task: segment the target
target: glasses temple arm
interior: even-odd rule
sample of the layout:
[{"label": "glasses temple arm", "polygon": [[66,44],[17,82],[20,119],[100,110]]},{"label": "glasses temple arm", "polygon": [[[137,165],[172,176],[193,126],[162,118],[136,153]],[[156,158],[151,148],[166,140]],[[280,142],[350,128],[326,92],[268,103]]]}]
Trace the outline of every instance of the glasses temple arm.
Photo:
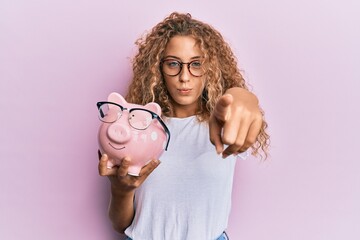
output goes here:
[{"label": "glasses temple arm", "polygon": [[166,145],[165,150],[166,152],[170,141],[170,132],[166,125],[165,124],[157,114],[156,117],[160,123],[163,127],[168,136],[167,144]]}]

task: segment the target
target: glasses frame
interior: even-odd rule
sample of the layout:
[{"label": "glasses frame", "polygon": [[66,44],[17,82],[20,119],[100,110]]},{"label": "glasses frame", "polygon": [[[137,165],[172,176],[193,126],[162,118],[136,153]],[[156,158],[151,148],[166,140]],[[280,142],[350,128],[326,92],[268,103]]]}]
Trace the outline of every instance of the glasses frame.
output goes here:
[{"label": "glasses frame", "polygon": [[[174,77],[180,74],[183,68],[183,65],[187,65],[188,70],[191,75],[195,77],[202,77],[205,73],[202,74],[198,76],[193,74],[190,69],[190,65],[194,62],[199,61],[198,59],[192,61],[185,63],[187,62],[181,62],[180,60],[174,59],[172,59],[168,58],[170,59],[165,59],[161,60],[160,64],[161,70],[162,73],[168,76]],[[180,64],[180,68],[178,73],[173,75],[165,73],[163,70],[163,66],[164,62],[168,61],[171,60]]]},{"label": "glasses frame", "polygon": [[[100,101],[102,102],[97,102],[97,107],[100,112],[100,110],[101,106],[105,104],[110,104],[118,106],[121,110],[121,114],[118,115],[116,119],[116,120],[108,122],[109,121],[104,121],[99,117],[100,121],[107,123],[111,123],[115,122],[120,119],[124,110],[126,110],[130,113],[135,110],[140,110],[145,111],[151,114],[152,118],[153,119],[157,119],[160,124],[161,124],[165,131],[168,136],[167,142],[166,145],[165,150],[166,152],[170,141],[170,132],[168,128],[159,115],[147,109],[143,108],[126,108],[116,103],[112,102],[104,101]],[[129,125],[133,128],[139,130],[143,130],[147,129],[150,125],[147,127],[143,129],[138,129],[132,126],[129,122]],[[128,120],[129,121],[129,117]]]}]

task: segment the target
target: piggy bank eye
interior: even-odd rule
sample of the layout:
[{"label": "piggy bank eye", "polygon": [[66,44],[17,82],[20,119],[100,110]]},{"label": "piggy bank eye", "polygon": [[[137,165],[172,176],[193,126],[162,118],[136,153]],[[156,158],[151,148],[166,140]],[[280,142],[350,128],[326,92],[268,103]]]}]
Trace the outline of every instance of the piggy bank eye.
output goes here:
[{"label": "piggy bank eye", "polygon": [[151,113],[144,110],[140,110],[140,109],[138,110],[133,110],[129,115],[129,124],[134,128],[139,130],[143,130],[150,126],[152,119],[152,115]]}]

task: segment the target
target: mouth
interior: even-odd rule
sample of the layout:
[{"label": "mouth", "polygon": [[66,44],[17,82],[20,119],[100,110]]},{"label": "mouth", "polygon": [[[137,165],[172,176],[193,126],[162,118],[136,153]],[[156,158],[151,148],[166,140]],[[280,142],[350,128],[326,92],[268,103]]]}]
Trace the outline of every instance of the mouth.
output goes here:
[{"label": "mouth", "polygon": [[179,88],[181,89],[177,89],[179,93],[183,94],[187,94],[191,92],[192,89],[188,88]]},{"label": "mouth", "polygon": [[117,147],[113,146],[109,141],[109,145],[116,150],[120,150],[125,149],[125,146],[121,147]]}]

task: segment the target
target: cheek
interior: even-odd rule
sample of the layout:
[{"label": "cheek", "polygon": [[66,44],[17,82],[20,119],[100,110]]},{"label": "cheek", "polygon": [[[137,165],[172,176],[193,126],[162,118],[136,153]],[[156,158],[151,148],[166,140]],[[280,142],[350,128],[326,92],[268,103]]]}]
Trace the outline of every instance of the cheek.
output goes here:
[{"label": "cheek", "polygon": [[200,80],[197,86],[198,91],[200,95],[201,95],[205,88],[206,83],[205,80],[202,79],[201,82]]},{"label": "cheek", "polygon": [[176,80],[177,79],[171,79],[169,80],[165,79],[165,86],[166,88],[170,94],[171,96],[172,94],[172,92],[176,90],[176,84],[175,86]]},{"label": "cheek", "polygon": [[169,86],[171,86],[174,81],[175,83],[175,79],[171,78],[169,80],[169,77],[167,76],[164,77],[164,82],[166,87],[169,88]]}]

